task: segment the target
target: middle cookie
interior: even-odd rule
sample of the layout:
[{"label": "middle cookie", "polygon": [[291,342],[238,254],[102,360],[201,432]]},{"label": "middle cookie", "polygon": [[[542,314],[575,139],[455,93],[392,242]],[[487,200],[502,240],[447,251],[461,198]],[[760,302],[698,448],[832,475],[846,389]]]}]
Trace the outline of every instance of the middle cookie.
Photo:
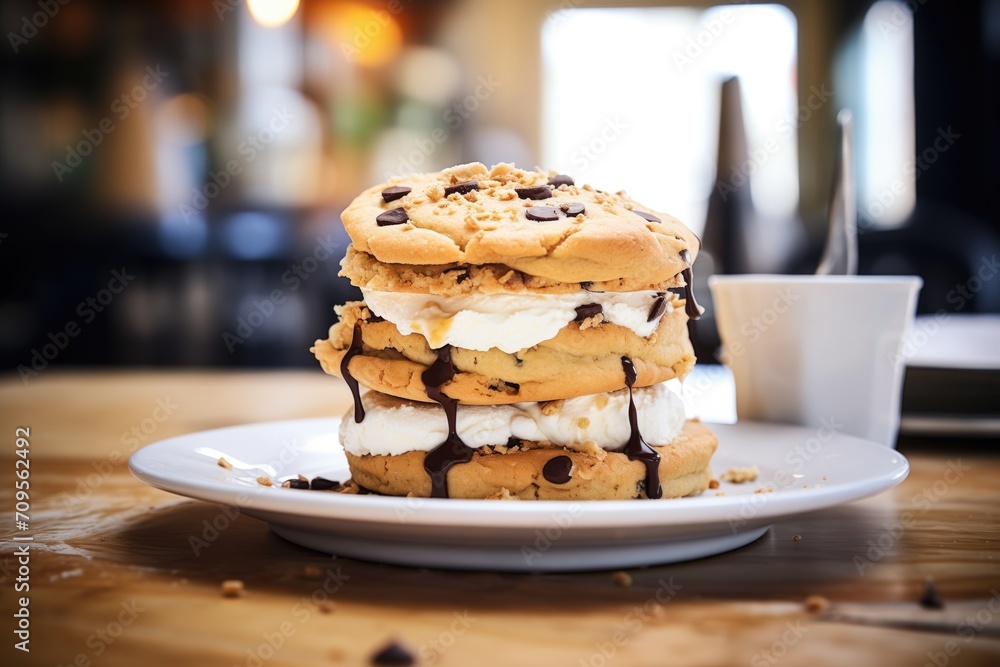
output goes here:
[{"label": "middle cookie", "polygon": [[635,387],[647,386],[686,375],[694,364],[693,350],[687,336],[683,302],[670,292],[580,293],[576,295],[534,296],[516,295],[508,305],[501,296],[453,298],[383,293],[365,290],[366,302],[351,302],[337,309],[341,320],[330,329],[328,340],[317,341],[313,350],[326,372],[342,377],[341,362],[350,349],[349,373],[362,384],[384,393],[411,400],[429,401],[421,376],[446,349],[457,373],[445,388],[445,394],[465,404],[482,405],[551,400],[618,390],[626,386],[621,357],[632,359],[637,373]]}]

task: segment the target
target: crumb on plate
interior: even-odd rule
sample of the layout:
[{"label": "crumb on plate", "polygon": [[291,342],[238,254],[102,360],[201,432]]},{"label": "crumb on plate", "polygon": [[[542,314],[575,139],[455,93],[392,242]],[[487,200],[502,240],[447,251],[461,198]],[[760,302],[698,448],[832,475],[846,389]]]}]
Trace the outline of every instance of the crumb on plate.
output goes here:
[{"label": "crumb on plate", "polygon": [[755,481],[759,475],[759,470],[757,465],[746,467],[732,467],[725,471],[721,477],[722,481],[738,484]]}]

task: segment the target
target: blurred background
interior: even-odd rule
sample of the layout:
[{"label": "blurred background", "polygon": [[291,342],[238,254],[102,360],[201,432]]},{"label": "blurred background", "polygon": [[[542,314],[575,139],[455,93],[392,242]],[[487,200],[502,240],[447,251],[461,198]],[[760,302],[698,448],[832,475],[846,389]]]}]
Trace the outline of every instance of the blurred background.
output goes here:
[{"label": "blurred background", "polygon": [[[704,281],[711,272],[813,272],[821,254],[834,160],[836,113],[846,105],[854,110],[861,273],[922,275],[921,313],[1000,313],[1000,280],[993,280],[1000,247],[1000,0],[879,0],[791,0],[782,4],[589,0],[374,0],[181,0],[163,1],[26,0],[3,3],[0,57],[0,358],[27,380],[48,366],[105,365],[316,366],[307,348],[334,321],[332,306],[356,295],[337,273],[347,242],[338,214],[357,192],[392,176],[473,161],[550,167],[606,190],[622,189],[654,208],[673,213],[706,238],[706,252],[695,267],[699,292],[708,299]],[[711,362],[716,346],[710,315],[695,329],[701,360]]]}]

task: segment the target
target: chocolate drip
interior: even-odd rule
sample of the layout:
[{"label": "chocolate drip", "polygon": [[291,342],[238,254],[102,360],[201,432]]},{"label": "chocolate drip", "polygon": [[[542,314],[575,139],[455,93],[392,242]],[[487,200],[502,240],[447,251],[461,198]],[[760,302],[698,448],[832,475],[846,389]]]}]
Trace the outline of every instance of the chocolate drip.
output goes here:
[{"label": "chocolate drip", "polygon": [[621,360],[626,382],[629,392],[629,408],[630,438],[623,451],[629,459],[641,461],[645,465],[646,471],[645,483],[647,498],[657,499],[662,496],[662,490],[659,478],[659,469],[660,455],[643,440],[639,430],[637,412],[634,401],[632,391],[637,375],[635,368],[630,358],[623,356]]},{"label": "chocolate drip", "polygon": [[688,317],[692,320],[698,320],[701,316],[701,311],[695,299],[693,291],[693,277],[690,265],[681,272],[685,282],[684,290],[685,292],[685,311]]},{"label": "chocolate drip", "polygon": [[595,303],[590,303],[579,306],[575,308],[576,315],[573,321],[582,323],[585,320],[603,312],[603,305]]},{"label": "chocolate drip", "polygon": [[469,461],[473,455],[473,449],[467,446],[457,434],[457,409],[458,401],[444,394],[441,388],[454,378],[455,370],[451,361],[451,345],[446,345],[437,351],[437,359],[431,367],[424,371],[421,377],[428,397],[437,402],[444,408],[448,423],[448,435],[446,440],[425,456],[424,467],[431,479],[431,497],[448,498],[447,472],[452,466]]},{"label": "chocolate drip", "polygon": [[362,352],[362,333],[360,320],[354,324],[352,343],[344,355],[341,361],[340,366],[341,375],[351,390],[354,402],[354,418],[356,423],[361,423],[365,417],[365,413],[360,394],[358,381],[353,377],[349,371],[349,364],[352,358]]}]

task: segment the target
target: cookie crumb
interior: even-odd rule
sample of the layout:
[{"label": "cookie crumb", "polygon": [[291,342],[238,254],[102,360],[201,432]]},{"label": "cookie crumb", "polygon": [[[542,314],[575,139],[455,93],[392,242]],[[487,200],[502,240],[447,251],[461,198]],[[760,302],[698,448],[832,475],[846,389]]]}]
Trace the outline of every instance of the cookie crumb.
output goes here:
[{"label": "cookie crumb", "polygon": [[232,470],[233,468],[232,464],[227,460],[223,457],[220,457],[217,462],[217,465],[227,470]]},{"label": "cookie crumb", "polygon": [[722,491],[715,493],[716,498],[717,497],[725,496],[727,495],[726,492]]},{"label": "cookie crumb", "polygon": [[631,587],[633,582],[631,575],[623,571],[617,571],[612,574],[613,582],[620,587]]},{"label": "cookie crumb", "polygon": [[830,608],[830,601],[825,597],[818,595],[810,595],[805,599],[804,603],[805,610],[811,614],[823,614]]},{"label": "cookie crumb", "polygon": [[269,487],[274,485],[270,477],[261,475],[263,476],[257,476],[256,480],[259,485],[265,486]]},{"label": "cookie crumb", "polygon": [[711,489],[718,489],[720,485],[719,481],[715,479],[711,479],[713,480],[710,480],[708,488]]},{"label": "cookie crumb", "polygon": [[827,481],[827,476],[825,475],[822,476],[822,481]]},{"label": "cookie crumb", "polygon": [[793,541],[801,541],[802,538],[801,535],[794,535],[792,538]]},{"label": "cookie crumb", "polygon": [[243,596],[245,592],[245,587],[242,580],[233,579],[231,580],[224,580],[221,585],[221,592],[223,597],[228,598],[238,598]]},{"label": "cookie crumb", "polygon": [[501,489],[495,493],[490,496],[486,497],[487,500],[519,500],[519,498],[511,493],[507,487],[501,487]]},{"label": "cookie crumb", "polygon": [[584,454],[591,457],[595,458],[599,461],[603,461],[609,453],[592,440],[588,440],[581,443],[577,443],[565,448],[572,451]]},{"label": "cookie crumb", "polygon": [[398,642],[394,641],[390,641],[382,648],[371,657],[371,664],[376,665],[386,665],[409,666],[415,664],[415,659],[412,653],[408,649]]},{"label": "cookie crumb", "polygon": [[775,490],[771,487],[761,487],[754,490],[755,495],[756,494],[765,493],[770,493],[774,491]]},{"label": "cookie crumb", "polygon": [[757,465],[746,467],[732,467],[725,471],[721,477],[722,481],[738,484],[755,481],[759,475],[759,470]]},{"label": "cookie crumb", "polygon": [[317,606],[319,611],[324,614],[328,614],[332,613],[335,609],[335,604],[329,601],[320,602]]},{"label": "cookie crumb", "polygon": [[579,328],[581,331],[596,327],[605,321],[602,313],[599,313],[585,319],[579,324]]},{"label": "cookie crumb", "polygon": [[565,401],[561,399],[549,401],[544,403],[541,408],[541,413],[545,416],[551,416],[561,411]]}]

